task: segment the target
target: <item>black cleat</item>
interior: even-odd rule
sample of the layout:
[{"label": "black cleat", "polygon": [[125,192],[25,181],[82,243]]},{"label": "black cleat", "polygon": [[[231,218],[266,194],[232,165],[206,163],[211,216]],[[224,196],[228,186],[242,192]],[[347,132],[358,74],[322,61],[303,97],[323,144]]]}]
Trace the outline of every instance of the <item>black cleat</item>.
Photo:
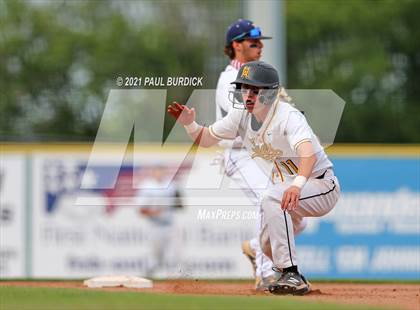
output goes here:
[{"label": "black cleat", "polygon": [[304,295],[310,292],[311,288],[309,282],[305,279],[303,275],[293,272],[284,272],[280,278],[276,283],[269,286],[270,293],[277,295],[285,295],[289,294],[296,295]]}]

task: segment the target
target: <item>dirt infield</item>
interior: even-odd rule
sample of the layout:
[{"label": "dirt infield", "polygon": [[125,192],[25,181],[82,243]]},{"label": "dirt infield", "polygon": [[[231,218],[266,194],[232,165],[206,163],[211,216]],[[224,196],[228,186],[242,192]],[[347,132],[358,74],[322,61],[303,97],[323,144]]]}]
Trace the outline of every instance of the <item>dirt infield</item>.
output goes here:
[{"label": "dirt infield", "polygon": [[[313,290],[309,295],[296,297],[302,300],[312,300],[320,302],[332,302],[342,304],[364,304],[380,306],[385,306],[391,308],[416,310],[420,310],[420,284],[369,284],[347,283],[312,283]],[[156,281],[152,289],[139,289],[113,288],[99,289],[105,291],[140,291],[158,293],[183,294],[210,295],[262,295],[271,295],[270,293],[258,292],[254,292],[252,283],[238,282],[222,282],[194,280],[173,280],[169,281]],[[41,287],[72,288],[89,289],[83,286],[82,282],[70,281],[1,281],[0,286],[26,286]]]}]

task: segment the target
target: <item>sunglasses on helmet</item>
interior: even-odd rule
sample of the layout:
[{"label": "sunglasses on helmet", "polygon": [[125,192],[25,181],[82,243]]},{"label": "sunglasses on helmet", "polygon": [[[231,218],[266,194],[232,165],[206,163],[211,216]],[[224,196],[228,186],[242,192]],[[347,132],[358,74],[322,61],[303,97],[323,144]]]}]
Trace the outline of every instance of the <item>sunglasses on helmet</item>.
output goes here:
[{"label": "sunglasses on helmet", "polygon": [[233,41],[244,39],[253,38],[257,38],[261,37],[261,29],[258,27],[256,27],[250,30],[251,31],[246,32],[234,37],[232,40]]}]

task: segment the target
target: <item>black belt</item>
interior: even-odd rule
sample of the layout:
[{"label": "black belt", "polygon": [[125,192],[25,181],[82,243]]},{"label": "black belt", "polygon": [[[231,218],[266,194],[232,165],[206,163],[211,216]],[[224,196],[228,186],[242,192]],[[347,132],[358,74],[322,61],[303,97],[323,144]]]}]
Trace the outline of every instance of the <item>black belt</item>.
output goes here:
[{"label": "black belt", "polygon": [[322,173],[322,174],[315,178],[316,179],[323,179],[324,178],[326,173],[328,169],[326,170]]}]

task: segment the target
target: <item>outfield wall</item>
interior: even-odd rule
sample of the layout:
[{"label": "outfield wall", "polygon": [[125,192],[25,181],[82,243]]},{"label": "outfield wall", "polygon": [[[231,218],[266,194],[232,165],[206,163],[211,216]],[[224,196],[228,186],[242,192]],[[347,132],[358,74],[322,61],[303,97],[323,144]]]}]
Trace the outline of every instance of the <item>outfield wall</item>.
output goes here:
[{"label": "outfield wall", "polygon": [[[158,226],[142,214],[134,198],[139,193],[132,188],[132,175],[138,177],[151,166],[160,165],[169,167],[178,165],[185,156],[180,147],[170,147],[163,152],[156,146],[144,147],[141,158],[133,165],[130,155],[124,159],[116,185],[108,184],[110,174],[120,167],[116,154],[108,150],[99,161],[91,163],[89,173],[90,189],[81,189],[80,185],[87,165],[91,148],[86,145],[0,145],[0,194],[0,278],[76,278],[108,274],[146,275],[157,260],[153,259],[157,243],[164,242],[167,261],[154,270],[153,277],[164,278],[247,278],[252,276],[249,264],[241,253],[240,242],[255,235],[257,212],[240,190],[223,178],[218,166],[213,164],[216,150],[201,150],[192,158],[186,157],[183,173],[178,176],[178,183],[183,193],[184,208],[173,213],[172,225]],[[331,147],[328,151],[334,163],[342,188],[342,197],[334,210],[322,219],[310,219],[307,229],[297,239],[301,269],[311,278],[420,279],[420,146],[343,145]]]}]

